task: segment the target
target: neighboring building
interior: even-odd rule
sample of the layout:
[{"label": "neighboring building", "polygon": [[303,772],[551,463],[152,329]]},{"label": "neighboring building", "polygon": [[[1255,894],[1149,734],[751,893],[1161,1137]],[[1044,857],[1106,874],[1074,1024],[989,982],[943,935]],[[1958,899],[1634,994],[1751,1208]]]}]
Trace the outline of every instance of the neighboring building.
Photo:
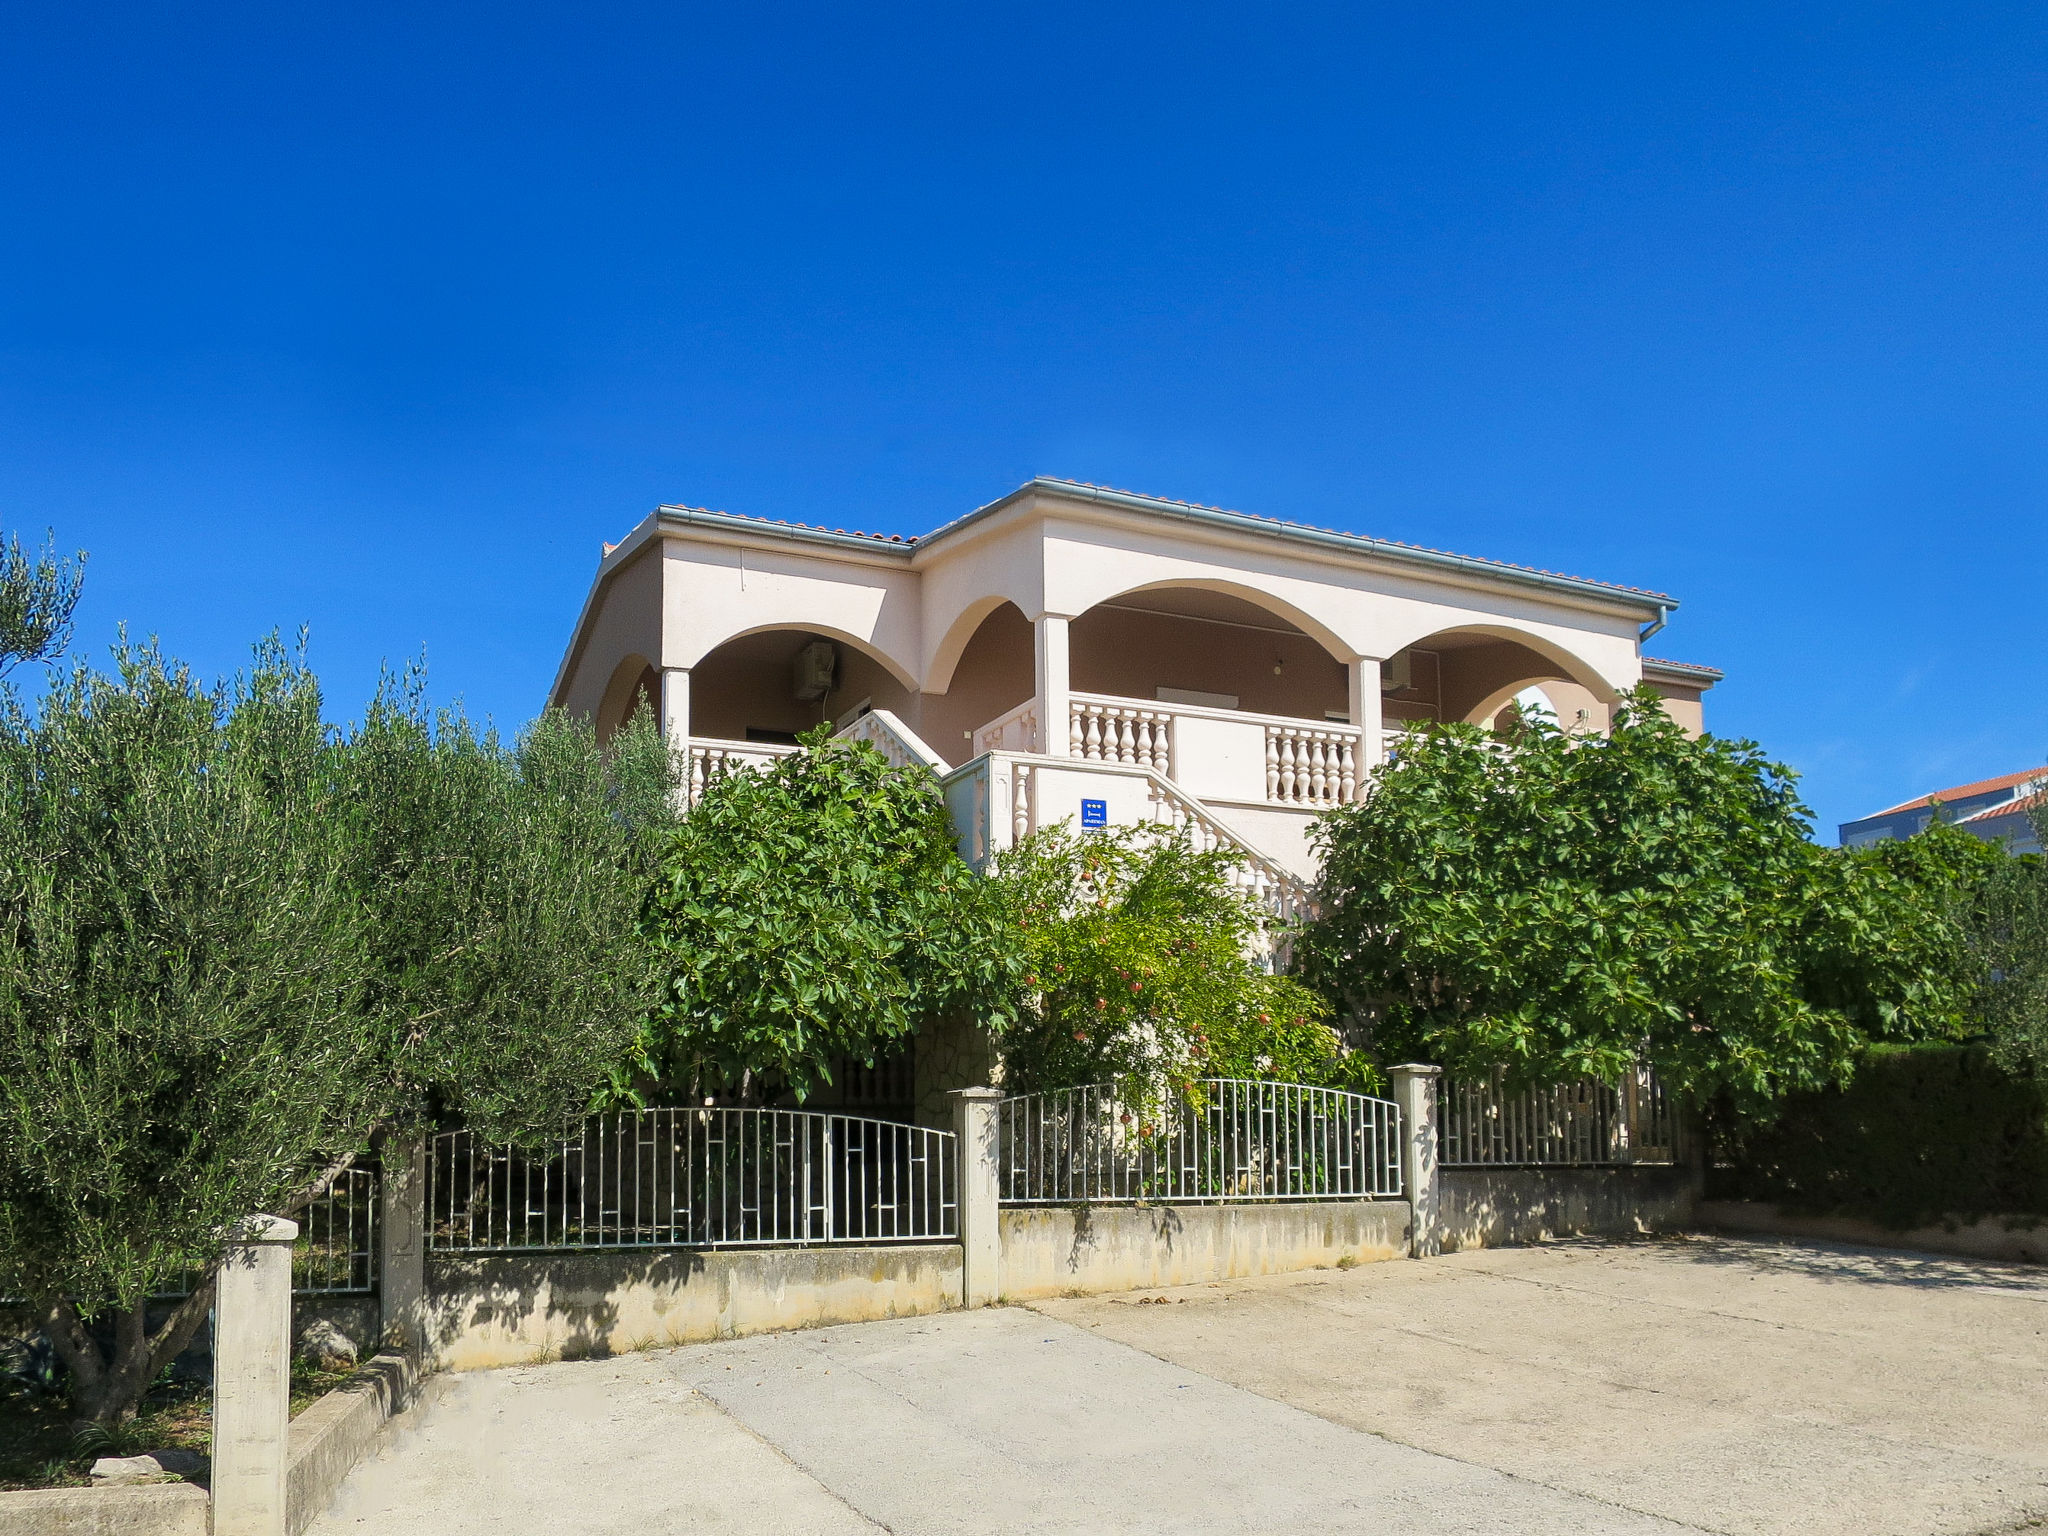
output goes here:
[{"label": "neighboring building", "polygon": [[922,538],[885,537],[679,507],[661,507],[604,555],[550,697],[609,731],[644,706],[689,753],[693,779],[788,752],[797,732],[828,719],[904,761],[925,761],[940,773],[968,859],[978,862],[1036,827],[1069,817],[1086,826],[1164,820],[1247,852],[1260,893],[1284,907],[1315,872],[1306,834],[1317,813],[1350,800],[1402,727],[1432,719],[1491,723],[1533,688],[1567,730],[1603,731],[1618,692],[1647,682],[1691,732],[1703,729],[1701,697],[1721,673],[1641,655],[1676,604],[1666,595],[1229,511],[1039,478]]},{"label": "neighboring building", "polygon": [[2048,805],[2048,765],[1936,791],[1839,827],[1839,843],[1845,847],[1863,846],[1888,839],[1909,837],[1925,828],[1937,815],[1987,841],[2004,843],[2012,854],[2043,852],[2032,817]]}]

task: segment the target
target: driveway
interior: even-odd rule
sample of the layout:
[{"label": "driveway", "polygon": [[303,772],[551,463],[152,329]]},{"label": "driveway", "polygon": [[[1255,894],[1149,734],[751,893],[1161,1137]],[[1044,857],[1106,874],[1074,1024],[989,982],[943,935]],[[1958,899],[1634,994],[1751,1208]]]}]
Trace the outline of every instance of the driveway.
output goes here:
[{"label": "driveway", "polygon": [[1713,1532],[1966,1533],[2015,1530],[2048,1512],[2048,1275],[2036,1270],[1809,1244],[1692,1238],[1520,1249],[770,1336],[621,1358],[449,1377],[350,1478],[314,1535],[466,1536],[474,1532],[1188,1532]]}]

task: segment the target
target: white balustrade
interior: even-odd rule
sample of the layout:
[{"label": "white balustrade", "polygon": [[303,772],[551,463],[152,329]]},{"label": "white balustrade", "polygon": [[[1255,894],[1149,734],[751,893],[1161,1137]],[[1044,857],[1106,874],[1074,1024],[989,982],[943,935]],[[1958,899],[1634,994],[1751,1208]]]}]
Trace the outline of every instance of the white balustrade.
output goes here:
[{"label": "white balustrade", "polygon": [[[1254,732],[1246,746],[1246,759],[1263,736],[1263,800],[1269,804],[1318,810],[1354,803],[1361,797],[1370,768],[1361,729],[1338,723],[1324,724],[1201,706],[1158,704],[1098,695],[1072,694],[1066,742],[1044,743],[1035,697],[972,733],[977,752],[1026,752],[1147,768],[1174,779],[1200,783],[1216,771],[1209,757],[1219,729]],[[1242,789],[1221,792],[1222,799],[1255,801],[1262,796],[1256,760],[1244,761]],[[1217,788],[1205,786],[1203,792],[1215,797]],[[1233,777],[1241,772],[1233,766],[1224,772]],[[1184,733],[1176,721],[1191,721]],[[1194,722],[1200,722],[1199,745]]]},{"label": "white balustrade", "polygon": [[1074,695],[1070,707],[1070,749],[1066,755],[1087,760],[1129,763],[1154,769],[1162,773],[1172,773],[1172,711],[1099,696]]},{"label": "white balustrade", "polygon": [[1036,829],[1037,823],[1033,764],[1025,762],[1012,762],[1011,767],[1010,797],[1012,820],[1012,845],[1025,839]]},{"label": "white balustrade", "polygon": [[1266,797],[1269,802],[1324,808],[1351,803],[1358,798],[1359,782],[1358,754],[1361,732],[1348,727],[1320,727],[1269,721],[1265,727],[1265,763]]},{"label": "white balustrade", "polygon": [[687,803],[693,807],[701,800],[709,784],[722,774],[734,771],[753,771],[768,766],[778,759],[802,750],[796,746],[762,743],[745,743],[693,738],[689,744]]},{"label": "white balustrade", "polygon": [[890,711],[877,709],[859,717],[835,733],[835,739],[858,741],[874,747],[897,769],[922,766],[942,774],[947,771],[947,765],[924,742]]},{"label": "white balustrade", "polygon": [[974,733],[974,743],[978,752],[995,751],[1036,752],[1040,750],[1038,735],[1038,702],[1035,697],[1026,701]]}]

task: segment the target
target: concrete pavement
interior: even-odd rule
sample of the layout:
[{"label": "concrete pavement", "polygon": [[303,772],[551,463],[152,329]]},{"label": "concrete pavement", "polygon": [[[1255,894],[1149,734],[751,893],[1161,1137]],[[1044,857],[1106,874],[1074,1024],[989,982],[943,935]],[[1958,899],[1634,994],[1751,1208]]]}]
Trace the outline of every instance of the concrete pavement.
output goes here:
[{"label": "concrete pavement", "polygon": [[1678,1238],[1468,1252],[1419,1263],[1186,1289],[1186,1303],[1165,1308],[1118,1296],[1042,1303],[1048,1314],[1348,1427],[1714,1532],[1877,1536],[2012,1530],[2048,1512],[2048,1271],[2030,1268],[1796,1242]]},{"label": "concrete pavement", "polygon": [[353,1474],[314,1535],[466,1536],[472,1532],[1338,1532],[1972,1532],[2014,1529],[2048,1505],[2048,1277],[2036,1271],[1799,1245],[1704,1239],[1502,1250],[1120,1297],[1099,1297],[738,1340],[659,1353],[446,1378],[429,1406],[401,1420],[387,1448]]}]

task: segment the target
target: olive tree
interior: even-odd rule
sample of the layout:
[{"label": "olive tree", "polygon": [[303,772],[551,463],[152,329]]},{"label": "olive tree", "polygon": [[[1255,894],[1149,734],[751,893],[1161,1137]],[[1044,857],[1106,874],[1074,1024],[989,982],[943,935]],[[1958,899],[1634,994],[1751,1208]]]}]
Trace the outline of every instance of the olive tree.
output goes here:
[{"label": "olive tree", "polygon": [[547,712],[509,744],[453,710],[429,710],[416,672],[387,680],[360,725],[336,742],[333,785],[348,887],[358,898],[364,955],[359,1015],[375,1046],[372,1135],[410,1133],[452,1116],[492,1139],[535,1140],[554,1134],[603,1094],[660,992],[655,956],[638,931],[642,906],[677,816],[676,776],[656,723],[641,712],[601,749],[587,724],[559,712]]},{"label": "olive tree", "polygon": [[[456,1113],[492,1136],[539,1138],[601,1094],[653,996],[654,973],[636,927],[658,837],[673,817],[668,752],[645,723],[601,750],[586,726],[549,714],[508,745],[456,714],[427,711],[414,676],[390,682],[352,732],[326,730],[313,676],[273,642],[245,678],[209,689],[147,647],[119,650],[112,674],[75,670],[31,710],[10,696],[0,719],[0,1294],[28,1299],[71,1372],[74,1408],[83,1419],[123,1418],[204,1315],[222,1242],[253,1211],[293,1214],[378,1141]],[[151,1331],[145,1300],[184,1277],[193,1290]]]},{"label": "olive tree", "polygon": [[[12,695],[0,707],[0,1293],[28,1299],[71,1373],[73,1409],[85,1420],[124,1417],[204,1316],[211,1290],[204,1282],[152,1333],[145,1298],[216,1254],[223,1236],[254,1211],[287,1208],[358,1125],[373,1054],[359,1024],[364,943],[328,806],[319,695],[309,674],[272,646],[238,682],[208,689],[149,647],[125,647],[108,675],[81,668],[56,683],[33,715]],[[105,1345],[88,1322],[110,1324]]]},{"label": "olive tree", "polygon": [[1698,1101],[1725,1093],[1739,1106],[1760,1107],[1788,1091],[1846,1080],[1866,1042],[1950,1036],[1962,1029],[1978,975],[1965,943],[1968,908],[1994,854],[1954,829],[1860,851],[1813,844],[1791,773],[1749,743],[1687,737],[1646,690],[1622,698],[1607,736],[1575,739],[1538,717],[1500,738],[1463,725],[1411,733],[1361,801],[1320,822],[1320,912],[1299,945],[1309,979],[1369,1030],[1381,1060],[1412,1055],[1466,1072],[1505,1067],[1520,1081],[1619,1076],[1634,1060],[1647,1059],[1672,1088]]},{"label": "olive tree", "polygon": [[82,552],[67,561],[57,557],[50,539],[34,555],[24,549],[17,535],[10,534],[0,549],[0,675],[23,661],[48,660],[60,656],[69,640],[73,615],[81,590],[85,557]]}]

